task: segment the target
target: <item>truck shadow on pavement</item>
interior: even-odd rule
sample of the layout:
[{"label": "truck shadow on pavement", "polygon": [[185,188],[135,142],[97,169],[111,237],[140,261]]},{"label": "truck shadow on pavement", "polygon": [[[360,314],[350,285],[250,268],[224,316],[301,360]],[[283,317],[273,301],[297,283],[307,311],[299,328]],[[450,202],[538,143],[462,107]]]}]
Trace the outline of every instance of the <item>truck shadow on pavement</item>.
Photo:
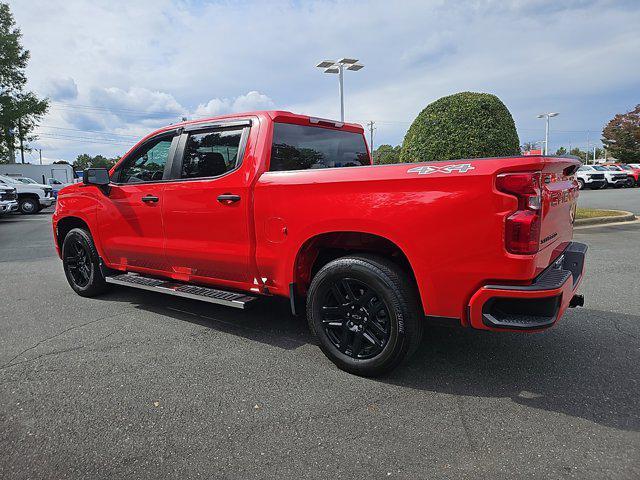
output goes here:
[{"label": "truck shadow on pavement", "polygon": [[[511,398],[517,404],[585,419],[598,424],[622,430],[640,431],[637,382],[640,377],[640,363],[638,359],[638,340],[640,333],[640,316],[585,309],[569,311],[555,328],[540,334],[496,333],[440,327],[427,327],[420,349],[413,358],[386,376],[371,380],[413,389],[471,397]],[[131,303],[137,308],[287,350],[316,343],[309,332],[304,318],[291,316],[288,300],[263,298],[258,306],[246,311],[127,289],[115,289],[101,299]],[[327,361],[326,368],[336,368]]]}]

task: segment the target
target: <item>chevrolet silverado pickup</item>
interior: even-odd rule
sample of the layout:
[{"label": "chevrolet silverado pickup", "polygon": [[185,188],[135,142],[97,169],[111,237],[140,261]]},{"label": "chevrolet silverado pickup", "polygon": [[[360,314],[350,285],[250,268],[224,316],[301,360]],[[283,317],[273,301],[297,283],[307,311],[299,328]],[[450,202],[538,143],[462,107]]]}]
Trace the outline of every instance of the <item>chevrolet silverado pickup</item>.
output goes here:
[{"label": "chevrolet silverado pickup", "polygon": [[586,245],[571,241],[578,189],[575,173],[581,162],[574,158],[526,156],[373,166],[361,126],[278,111],[231,115],[171,125],[142,138],[112,169],[86,169],[83,183],[61,189],[53,218],[54,240],[69,284],[80,296],[94,296],[115,284],[246,309],[262,296],[288,297],[294,314],[305,312],[310,329],[317,337],[321,349],[340,369],[371,377],[390,370],[417,349],[425,324],[446,323],[488,331],[543,331],[556,323],[568,307],[582,305],[582,296],[575,294],[583,275]]}]

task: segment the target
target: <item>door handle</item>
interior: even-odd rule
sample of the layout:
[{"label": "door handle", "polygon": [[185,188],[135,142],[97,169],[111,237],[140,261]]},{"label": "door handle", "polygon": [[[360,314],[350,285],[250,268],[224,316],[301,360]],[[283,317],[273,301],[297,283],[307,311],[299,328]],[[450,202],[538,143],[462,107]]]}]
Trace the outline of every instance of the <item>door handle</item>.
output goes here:
[{"label": "door handle", "polygon": [[230,205],[236,202],[240,201],[241,198],[240,195],[232,194],[222,194],[217,197],[217,200],[221,203],[226,205]]},{"label": "door handle", "polygon": [[151,195],[147,195],[143,197],[142,198],[141,200],[146,203],[157,203],[159,200],[160,199],[156,196]]}]

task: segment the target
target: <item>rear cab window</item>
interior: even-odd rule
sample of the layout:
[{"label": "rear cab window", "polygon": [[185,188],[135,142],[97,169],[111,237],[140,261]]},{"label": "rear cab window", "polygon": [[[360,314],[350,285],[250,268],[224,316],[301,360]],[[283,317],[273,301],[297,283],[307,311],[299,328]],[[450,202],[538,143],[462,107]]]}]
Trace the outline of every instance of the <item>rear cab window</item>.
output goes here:
[{"label": "rear cab window", "polygon": [[243,129],[230,129],[226,130],[216,130],[200,132],[196,132],[189,134],[185,148],[181,169],[180,178],[184,179],[217,177],[234,170],[238,167],[241,161],[240,152],[243,133]]},{"label": "rear cab window", "polygon": [[321,127],[275,122],[269,171],[287,171],[332,168],[360,166],[371,164],[364,137],[361,133],[330,129]]}]

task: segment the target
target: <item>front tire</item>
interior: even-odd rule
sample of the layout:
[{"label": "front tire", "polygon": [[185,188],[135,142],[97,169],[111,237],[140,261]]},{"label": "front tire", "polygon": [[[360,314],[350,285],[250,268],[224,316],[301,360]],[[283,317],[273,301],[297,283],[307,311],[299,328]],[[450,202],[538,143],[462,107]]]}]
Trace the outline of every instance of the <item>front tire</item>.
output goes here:
[{"label": "front tire", "polygon": [[22,214],[29,215],[34,214],[38,212],[40,206],[38,200],[30,197],[27,197],[19,200],[19,210]]},{"label": "front tire", "polygon": [[355,255],[337,259],[324,266],[314,277],[307,295],[307,317],[311,331],[317,336],[321,349],[330,360],[343,370],[360,376],[377,376],[392,370],[417,349],[422,335],[421,309],[418,302],[414,284],[407,273],[391,261],[375,255]]},{"label": "front tire", "polygon": [[91,236],[86,230],[79,228],[74,228],[65,236],[62,248],[62,256],[64,272],[68,282],[71,287],[78,295],[86,297],[92,297],[101,293],[107,290],[109,285],[106,282],[100,266],[100,259]]}]

